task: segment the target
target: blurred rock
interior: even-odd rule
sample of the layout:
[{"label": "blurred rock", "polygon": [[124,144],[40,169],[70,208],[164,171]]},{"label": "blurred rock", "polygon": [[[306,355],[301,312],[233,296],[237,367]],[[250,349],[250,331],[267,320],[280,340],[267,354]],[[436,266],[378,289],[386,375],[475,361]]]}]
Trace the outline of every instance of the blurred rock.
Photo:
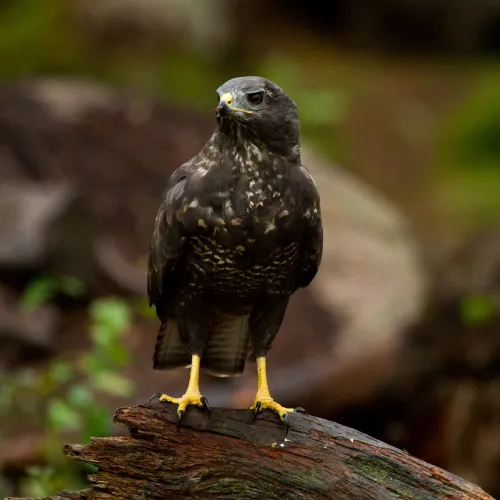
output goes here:
[{"label": "blurred rock", "polygon": [[[92,270],[94,253],[105,274],[118,281],[118,286],[135,291],[144,287],[144,276],[135,274],[135,282],[127,282],[128,275],[120,264],[123,260],[111,258],[109,248],[117,246],[133,268],[147,250],[154,214],[167,177],[196,147],[201,146],[206,137],[203,121],[187,111],[171,109],[137,94],[125,93],[106,86],[84,81],[52,79],[5,86],[0,91],[0,159],[0,173],[4,183],[31,186],[34,180],[50,187],[33,188],[40,192],[36,199],[45,200],[43,193],[53,185],[68,184],[69,193],[55,196],[53,201],[46,201],[53,209],[60,203],[61,214],[55,214],[54,224],[62,229],[53,238],[63,233],[66,219],[72,234],[71,238],[60,239],[52,246],[74,256],[70,259],[51,259],[51,265],[68,268],[77,267],[82,275]],[[4,232],[12,238],[34,238],[19,223],[6,220]],[[25,249],[31,259],[42,259],[43,248]],[[14,255],[11,245],[4,250],[11,262],[22,259]],[[68,211],[60,226],[58,216]],[[40,238],[45,235],[43,228],[39,228]],[[28,219],[25,208],[19,212]],[[103,238],[94,245],[95,236]],[[15,194],[10,197],[22,199],[21,195]]]},{"label": "blurred rock", "polygon": [[500,477],[498,473],[500,460],[500,310],[500,230],[494,228],[483,232],[465,242],[443,261],[436,272],[430,305],[424,317],[407,335],[396,366],[395,374],[381,390],[366,401],[346,406],[334,417],[362,431],[391,443],[423,459],[479,484],[496,498],[500,498]]},{"label": "blurred rock", "polygon": [[0,285],[0,369],[14,366],[21,361],[25,362],[28,359],[44,356],[53,351],[53,344],[60,325],[61,317],[59,310],[54,306],[47,304],[41,306],[33,310],[22,310],[19,301],[19,295],[5,287]]},{"label": "blurred rock", "polygon": [[235,18],[238,10],[244,2],[240,0],[212,0],[208,2],[204,0],[122,0],[118,2],[114,0],[87,0],[78,4],[79,13],[83,20],[92,25],[107,30],[131,27],[141,30],[146,37],[148,33],[157,35],[159,31],[173,40],[206,56],[213,57],[219,57],[227,51],[237,33]]},{"label": "blurred rock", "polygon": [[419,252],[419,248],[412,234],[408,221],[381,195],[353,175],[333,164],[324,161],[305,148],[303,160],[315,177],[321,196],[323,218],[326,222],[324,252],[321,270],[315,282],[315,289],[321,292],[320,301],[331,305],[333,312],[338,311],[345,332],[336,342],[336,348],[341,358],[357,351],[369,351],[374,345],[393,341],[419,319],[426,300],[427,277]]},{"label": "blurred rock", "polygon": [[88,281],[92,278],[93,256],[91,230],[91,221],[80,196],[69,184],[44,184],[7,182],[0,185],[0,268],[31,270],[42,267],[59,274],[68,274]]},{"label": "blurred rock", "polygon": [[489,294],[497,303],[500,310],[500,229],[492,228],[477,233],[471,237],[469,241],[464,242],[447,256],[448,264],[444,272],[440,273],[438,292],[441,298],[448,301],[457,300],[468,295],[484,295]]}]

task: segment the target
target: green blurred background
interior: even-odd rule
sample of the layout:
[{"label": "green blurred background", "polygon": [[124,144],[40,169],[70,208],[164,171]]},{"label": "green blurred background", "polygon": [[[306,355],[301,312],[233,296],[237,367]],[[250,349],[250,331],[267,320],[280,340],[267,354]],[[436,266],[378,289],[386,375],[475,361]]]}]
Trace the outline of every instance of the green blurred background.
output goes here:
[{"label": "green blurred background", "polygon": [[[37,119],[25,114],[24,86],[52,79],[105,84],[107,88],[162,102],[174,129],[180,112],[187,132],[165,149],[164,183],[172,169],[195,153],[214,125],[215,90],[222,82],[237,75],[258,74],[277,82],[299,105],[304,143],[375,189],[407,218],[431,283],[427,299],[429,309],[421,312],[413,332],[430,331],[429,338],[438,339],[443,328],[451,332],[436,349],[444,350],[469,328],[475,335],[486,325],[498,332],[500,269],[499,246],[489,244],[500,232],[500,1],[439,2],[395,0],[313,2],[203,0],[0,0],[0,135],[4,152],[11,148],[20,129],[31,140],[22,144],[36,156]],[[66,340],[67,348],[30,351],[11,337],[1,334],[0,438],[3,442],[0,458],[0,493],[39,497],[61,489],[83,488],[87,469],[71,465],[59,451],[68,439],[87,443],[90,436],[110,434],[112,412],[119,402],[141,400],[132,366],[137,355],[134,331],[149,332],[148,349],[152,347],[157,323],[143,296],[108,283],[38,265],[19,269],[0,261],[3,293],[20,315],[54,303],[62,320],[58,330],[72,331],[70,326],[80,321],[79,341]],[[400,397],[374,394],[345,408],[322,409],[322,416],[336,418],[401,446],[405,443],[379,426],[353,417],[358,404],[373,408],[373,421],[384,422],[389,417],[379,407],[388,397],[396,405]],[[409,451],[465,476],[500,495],[500,482],[489,470],[500,463],[500,455],[494,455],[486,474],[480,465],[453,461],[453,451],[437,452],[417,446]],[[104,117],[75,130],[75,135],[111,137],[120,126]],[[143,271],[148,242],[145,237],[124,250],[136,268]],[[47,140],[39,133],[48,151],[65,151],[67,136]],[[500,360],[496,332],[485,340],[491,360]],[[442,269],[461,275],[438,294]],[[110,184],[114,196],[120,196],[128,165]],[[141,168],[141,157],[150,155],[146,140],[137,139],[137,169]],[[4,186],[20,173],[0,167]],[[500,409],[491,410],[492,429],[500,430]],[[84,164],[74,176],[84,186],[87,172]],[[488,369],[487,380],[500,380],[500,370]],[[406,414],[400,422],[412,432],[412,417]],[[50,177],[41,166],[36,182],[44,182]],[[128,210],[140,213],[144,206],[137,200]],[[488,286],[475,286],[482,271]],[[144,225],[152,224],[152,215],[144,210]],[[430,442],[446,438],[427,435],[421,439]],[[142,366],[150,366],[146,348]],[[190,126],[198,137],[191,145]],[[11,344],[16,344],[16,358],[12,358]],[[150,201],[152,206],[159,203],[159,194]],[[449,313],[450,300],[458,309]],[[162,128],[153,131],[161,140]],[[105,153],[100,168],[106,170]],[[163,168],[157,161],[160,180]]]}]

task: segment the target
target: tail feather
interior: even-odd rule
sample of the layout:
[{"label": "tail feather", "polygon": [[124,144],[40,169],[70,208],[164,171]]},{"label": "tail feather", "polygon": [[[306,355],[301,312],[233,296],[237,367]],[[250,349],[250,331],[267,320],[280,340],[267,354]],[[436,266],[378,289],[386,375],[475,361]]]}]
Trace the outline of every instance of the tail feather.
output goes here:
[{"label": "tail feather", "polygon": [[[207,347],[201,358],[201,366],[212,375],[222,377],[239,375],[243,372],[249,349],[249,314],[239,315],[221,314],[216,317],[211,326],[211,330]],[[191,362],[191,355],[181,341],[175,317],[169,317],[161,323],[156,342],[153,367],[157,370],[165,370],[189,366]]]},{"label": "tail feather", "polygon": [[157,370],[164,370],[188,366],[191,362],[191,356],[181,341],[179,334],[177,323],[175,317],[167,317],[161,324],[157,337],[153,361],[153,368]]},{"label": "tail feather", "polygon": [[249,314],[241,315],[232,315],[227,314],[218,316],[212,327],[209,342],[207,348],[201,361],[201,366],[205,368],[209,373],[215,376],[233,376],[241,374],[244,369],[249,347]]}]

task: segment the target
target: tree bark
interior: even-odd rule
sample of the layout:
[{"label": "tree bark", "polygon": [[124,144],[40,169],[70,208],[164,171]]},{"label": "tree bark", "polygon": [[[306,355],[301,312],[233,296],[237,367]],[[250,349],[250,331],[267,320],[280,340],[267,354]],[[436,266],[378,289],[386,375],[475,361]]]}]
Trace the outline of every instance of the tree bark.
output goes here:
[{"label": "tree bark", "polygon": [[493,499],[487,493],[471,483],[413,457],[409,454],[347,427],[311,416],[295,413],[290,416],[290,428],[287,434],[284,424],[273,414],[262,414],[254,421],[252,412],[244,410],[212,409],[211,417],[196,408],[190,408],[178,428],[174,405],[156,404],[121,408],[115,413],[114,422],[128,428],[128,435],[120,437],[92,438],[90,445],[66,445],[63,452],[70,458],[96,465],[98,472],[89,476],[89,488],[81,493],[61,492],[51,500],[166,499],[302,499],[416,499],[420,500],[443,499]]}]

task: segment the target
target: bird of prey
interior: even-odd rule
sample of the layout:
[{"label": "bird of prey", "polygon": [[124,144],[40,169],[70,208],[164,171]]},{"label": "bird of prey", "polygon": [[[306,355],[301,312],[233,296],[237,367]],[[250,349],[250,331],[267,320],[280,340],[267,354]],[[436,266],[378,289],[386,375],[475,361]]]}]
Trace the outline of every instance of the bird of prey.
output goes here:
[{"label": "bird of prey", "polygon": [[217,128],[199,154],[178,168],[171,176],[155,221],[150,247],[148,269],[148,296],[161,322],[154,353],[154,369],[161,370],[190,365],[190,377],[186,393],[179,398],[157,393],[158,401],[176,403],[179,421],[190,404],[210,409],[199,389],[199,367],[216,376],[235,376],[242,373],[247,359],[256,360],[258,388],[252,407],[256,415],[264,409],[275,411],[285,423],[293,409],[284,407],[273,400],[268,387],[266,371],[266,356],[281,325],[290,297],[298,288],[308,286],[316,274],[322,257],[323,237],[319,195],[313,178],[300,161],[300,129],[297,106],[282,89],[269,80],[259,77],[241,77],[227,81],[217,91]]}]

